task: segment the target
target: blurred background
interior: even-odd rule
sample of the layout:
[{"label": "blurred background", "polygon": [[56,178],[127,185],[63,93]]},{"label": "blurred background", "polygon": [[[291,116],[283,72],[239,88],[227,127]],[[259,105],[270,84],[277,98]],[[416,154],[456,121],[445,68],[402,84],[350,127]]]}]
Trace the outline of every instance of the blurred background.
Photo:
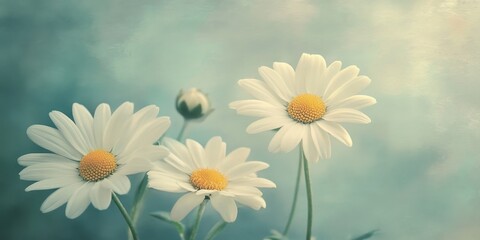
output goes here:
[{"label": "blurred background", "polygon": [[[263,239],[272,229],[283,230],[292,199],[298,152],[279,154],[268,153],[267,147],[273,133],[248,135],[244,130],[254,118],[239,116],[227,107],[230,101],[249,98],[235,83],[241,78],[259,78],[257,68],[280,60],[295,66],[302,52],[322,54],[329,63],[340,59],[344,66],[355,64],[373,83],[363,93],[377,98],[378,104],[364,110],[373,119],[370,125],[345,125],[354,140],[350,149],[335,140],[331,158],[311,165],[315,209],[313,234],[319,239],[347,239],[374,229],[380,229],[372,239],[449,239],[475,240],[480,238],[480,93],[480,4],[479,0],[337,1],[281,0],[243,1],[202,0],[198,1],[114,1],[0,0],[0,147],[0,221],[2,239],[126,239],[126,225],[114,204],[107,211],[99,211],[90,206],[78,219],[70,220],[65,217],[64,207],[43,215],[38,208],[51,191],[23,192],[31,182],[19,180],[17,158],[26,153],[43,151],[27,138],[25,131],[32,124],[53,125],[47,116],[50,111],[59,110],[71,116],[71,104],[78,101],[91,110],[104,101],[115,108],[124,101],[133,101],[137,109],[150,104],[159,105],[161,115],[171,116],[172,126],[166,135],[176,137],[183,120],[175,111],[174,99],[180,89],[196,87],[208,93],[215,110],[204,123],[191,125],[187,135],[203,144],[212,136],[220,135],[228,143],[228,151],[244,146],[252,148],[251,160],[263,160],[271,166],[259,174],[276,182],[278,188],[263,190],[268,207],[259,211],[241,207],[236,223],[227,226],[217,239]],[[149,216],[152,211],[169,211],[179,195],[150,190],[139,229],[141,239],[179,239],[172,227]],[[306,224],[306,197],[302,186],[292,228],[289,235],[291,239],[304,239]],[[220,217],[208,207],[202,224],[201,237]],[[132,191],[120,199],[130,208],[133,196]],[[139,182],[141,175],[131,177],[133,189]]]}]

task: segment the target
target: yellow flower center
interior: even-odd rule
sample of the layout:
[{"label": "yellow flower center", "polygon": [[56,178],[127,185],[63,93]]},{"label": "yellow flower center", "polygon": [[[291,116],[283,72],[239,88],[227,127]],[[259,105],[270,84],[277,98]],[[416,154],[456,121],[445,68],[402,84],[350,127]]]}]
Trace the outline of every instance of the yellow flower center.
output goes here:
[{"label": "yellow flower center", "polygon": [[287,111],[289,116],[296,121],[301,123],[308,124],[318,120],[322,118],[326,111],[326,106],[321,97],[311,94],[306,93],[297,96],[288,104]]},{"label": "yellow flower center", "polygon": [[112,153],[102,150],[95,150],[90,152],[81,159],[78,170],[79,170],[79,175],[86,181],[91,181],[93,182],[101,180],[109,176],[116,170],[117,166],[115,157]]},{"label": "yellow flower center", "polygon": [[228,183],[227,179],[223,174],[218,171],[214,169],[210,169],[207,168],[203,169],[199,169],[192,172],[190,176],[190,181],[193,186],[197,189],[214,190],[222,190],[226,187]]}]

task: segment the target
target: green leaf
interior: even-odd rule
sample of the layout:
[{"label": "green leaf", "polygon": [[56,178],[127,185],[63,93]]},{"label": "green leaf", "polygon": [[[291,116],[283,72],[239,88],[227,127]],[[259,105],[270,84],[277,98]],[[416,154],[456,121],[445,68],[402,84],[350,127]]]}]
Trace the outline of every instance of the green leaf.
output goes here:
[{"label": "green leaf", "polygon": [[374,229],[376,230],[372,230],[366,233],[353,238],[350,240],[365,240],[370,238],[375,235],[375,233],[379,231],[378,229]]},{"label": "green leaf", "polygon": [[271,230],[271,233],[272,235],[266,237],[262,240],[288,240],[288,238],[287,237],[282,235],[283,234],[276,230]]},{"label": "green leaf", "polygon": [[184,239],[185,230],[185,226],[180,222],[175,221],[170,218],[169,213],[165,212],[155,212],[150,214],[152,216],[167,223],[174,225],[182,240],[183,239]]}]

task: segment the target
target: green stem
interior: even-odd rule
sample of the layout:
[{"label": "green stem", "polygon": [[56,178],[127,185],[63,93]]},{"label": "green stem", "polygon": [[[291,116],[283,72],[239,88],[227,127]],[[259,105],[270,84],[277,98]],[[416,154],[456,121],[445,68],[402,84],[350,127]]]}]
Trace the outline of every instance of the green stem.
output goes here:
[{"label": "green stem", "polygon": [[301,175],[303,156],[302,148],[300,145],[299,150],[299,160],[297,174],[294,192],[294,195],[292,204],[288,220],[285,228],[282,234],[284,236],[286,236],[289,230],[290,226],[292,222],[296,207],[297,199],[298,198],[299,186]]},{"label": "green stem", "polygon": [[[135,194],[133,206],[131,210],[130,215],[132,219],[132,223],[136,228],[139,218],[140,214],[143,208],[144,202],[143,200],[145,196],[147,191],[146,190],[148,182],[148,177],[145,173],[144,176],[140,184],[137,189],[137,190]],[[131,240],[133,239],[133,237],[130,233],[128,239]]]},{"label": "green stem", "polygon": [[307,227],[306,240],[311,240],[312,222],[313,217],[312,213],[313,209],[312,208],[313,204],[312,203],[312,194],[310,180],[308,164],[308,160],[305,157],[303,153],[303,149],[302,152],[302,157],[304,161],[304,171],[306,187],[307,196],[308,214]]},{"label": "green stem", "polygon": [[181,141],[184,135],[184,134],[189,122],[189,120],[184,119],[184,121],[181,129],[176,139],[178,140],[176,141]]},{"label": "green stem", "polygon": [[134,240],[138,240],[139,239],[136,231],[132,221],[127,211],[115,193],[112,193],[112,198],[120,211],[130,229],[132,235]]},{"label": "green stem", "polygon": [[194,240],[196,236],[197,232],[199,228],[200,222],[204,212],[206,204],[208,200],[209,199],[204,199],[202,203],[200,204],[198,208],[197,215],[195,222],[192,228],[192,230],[189,237],[189,240]]},{"label": "green stem", "polygon": [[223,221],[218,221],[207,234],[207,237],[206,235],[205,240],[212,240],[224,229],[227,224],[227,222]]}]

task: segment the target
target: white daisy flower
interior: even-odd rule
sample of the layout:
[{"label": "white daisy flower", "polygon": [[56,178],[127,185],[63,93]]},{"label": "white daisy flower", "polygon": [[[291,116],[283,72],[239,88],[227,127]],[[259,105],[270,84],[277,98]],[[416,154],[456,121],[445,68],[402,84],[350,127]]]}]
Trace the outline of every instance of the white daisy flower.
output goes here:
[{"label": "white daisy flower", "polygon": [[164,139],[164,144],[172,153],[148,173],[149,179],[149,187],[168,192],[188,192],[178,199],[171,211],[171,218],[176,221],[180,221],[206,198],[210,199],[213,207],[226,222],[234,222],[237,216],[237,202],[257,210],[266,207],[266,203],[262,197],[262,192],[257,188],[262,187],[276,187],[274,183],[269,180],[257,177],[255,172],[268,168],[268,164],[258,161],[246,161],[251,150],[247,148],[239,148],[226,155],[226,145],[220,137],[212,137],[204,148],[197,142],[190,139],[186,139],[186,145],[171,139]]},{"label": "white daisy flower", "polygon": [[269,145],[269,151],[274,152],[288,152],[293,150],[301,141],[306,158],[310,161],[317,161],[321,158],[331,158],[331,146],[330,135],[348,146],[352,146],[352,141],[350,135],[340,123],[358,123],[365,124],[371,122],[370,118],[358,110],[376,103],[375,99],[369,96],[361,95],[355,95],[370,84],[371,80],[365,76],[358,76],[359,70],[356,66],[351,66],[341,69],[341,61],[335,61],[327,67],[324,58],[319,55],[302,54],[295,71],[288,63],[275,62],[272,68],[263,66],[259,68],[259,73],[264,81],[253,79],[243,79],[238,82],[255,100],[241,100],[230,103],[230,108],[235,109],[238,114],[260,117],[262,118],[254,122],[247,127],[247,132],[251,134],[278,129]]},{"label": "white daisy flower", "polygon": [[113,192],[120,194],[126,194],[130,188],[130,182],[127,175],[148,171],[152,166],[151,161],[159,159],[169,154],[165,148],[153,145],[170,126],[170,121],[168,117],[156,117],[160,109],[153,105],[144,108],[135,113],[133,111],[133,103],[125,102],[112,113],[108,104],[100,104],[97,108],[93,117],[84,106],[76,103],[72,105],[73,121],[64,114],[53,110],[49,115],[57,129],[42,125],[34,125],[28,128],[27,135],[35,143],[53,153],[32,153],[21,156],[18,160],[19,164],[27,167],[19,173],[21,180],[38,181],[26,188],[26,191],[52,189],[59,188],[47,198],[40,207],[42,212],[49,212],[66,203],[66,217],[73,219],[83,213],[90,203],[100,211],[109,208]]}]

